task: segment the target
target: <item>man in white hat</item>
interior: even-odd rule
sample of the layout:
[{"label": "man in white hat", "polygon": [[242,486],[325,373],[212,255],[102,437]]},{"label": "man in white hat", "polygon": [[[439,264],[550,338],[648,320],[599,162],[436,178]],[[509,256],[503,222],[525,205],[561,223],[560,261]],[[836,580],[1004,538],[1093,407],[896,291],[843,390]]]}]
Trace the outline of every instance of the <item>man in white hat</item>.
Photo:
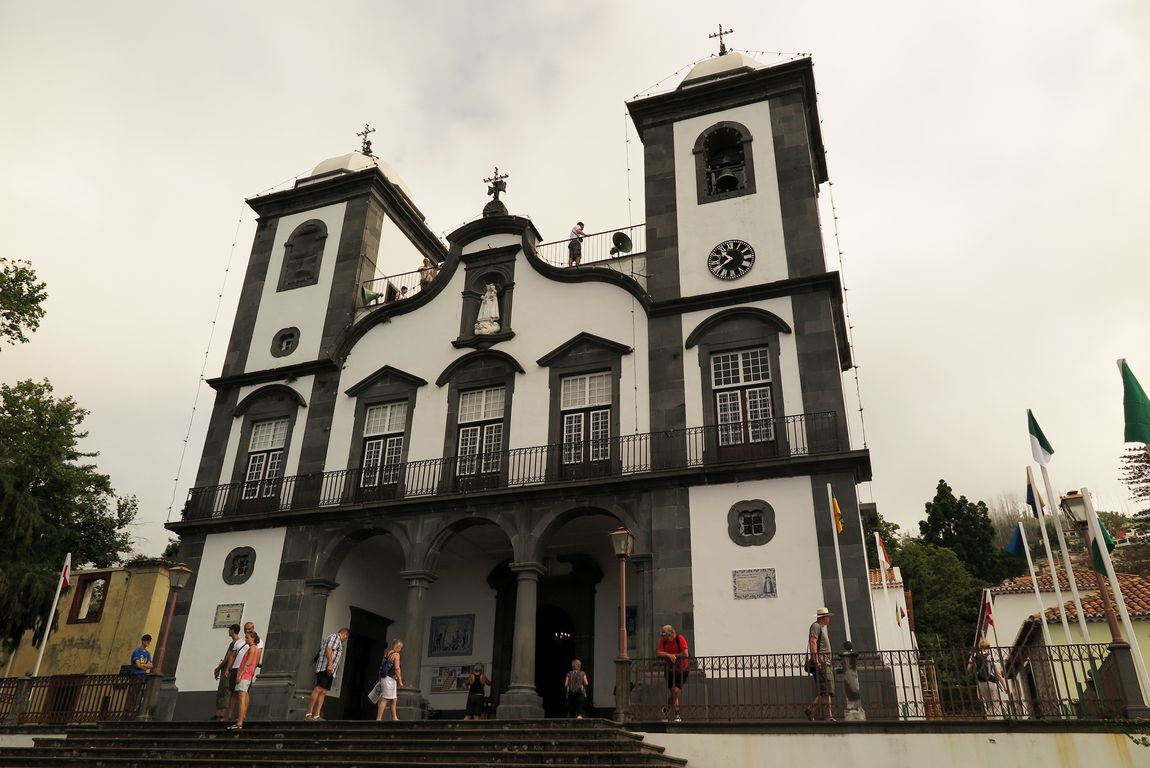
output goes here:
[{"label": "man in white hat", "polygon": [[833,614],[825,607],[821,607],[816,610],[815,619],[809,630],[809,658],[813,662],[817,691],[815,698],[808,704],[804,711],[808,719],[814,720],[817,713],[822,720],[834,722],[833,711],[833,698],[835,690],[835,681],[831,648],[827,627]]}]

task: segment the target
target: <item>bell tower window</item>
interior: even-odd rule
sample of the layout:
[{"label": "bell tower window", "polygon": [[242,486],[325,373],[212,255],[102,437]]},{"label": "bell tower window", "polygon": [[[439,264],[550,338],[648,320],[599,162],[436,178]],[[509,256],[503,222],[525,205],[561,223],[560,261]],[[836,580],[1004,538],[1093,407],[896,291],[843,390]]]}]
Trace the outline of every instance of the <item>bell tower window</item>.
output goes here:
[{"label": "bell tower window", "polygon": [[702,204],[755,193],[755,183],[750,132],[740,123],[724,121],[709,128],[698,137],[693,151],[695,156],[698,191],[698,202]]}]

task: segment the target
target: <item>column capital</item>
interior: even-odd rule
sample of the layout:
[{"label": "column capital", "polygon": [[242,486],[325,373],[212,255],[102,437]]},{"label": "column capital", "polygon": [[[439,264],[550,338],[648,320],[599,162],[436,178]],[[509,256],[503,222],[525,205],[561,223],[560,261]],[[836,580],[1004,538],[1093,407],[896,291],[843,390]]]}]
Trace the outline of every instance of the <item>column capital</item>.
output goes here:
[{"label": "column capital", "polygon": [[318,594],[328,595],[338,587],[339,583],[333,580],[324,578],[307,578],[304,582],[305,586],[313,593]]},{"label": "column capital", "polygon": [[546,567],[541,563],[536,561],[512,562],[509,567],[512,572],[516,573],[519,579],[527,579],[538,580],[539,576],[544,575],[547,571]]},{"label": "column capital", "polygon": [[437,579],[437,575],[431,571],[425,570],[409,570],[400,572],[399,576],[407,582],[409,587],[418,587],[427,588]]}]

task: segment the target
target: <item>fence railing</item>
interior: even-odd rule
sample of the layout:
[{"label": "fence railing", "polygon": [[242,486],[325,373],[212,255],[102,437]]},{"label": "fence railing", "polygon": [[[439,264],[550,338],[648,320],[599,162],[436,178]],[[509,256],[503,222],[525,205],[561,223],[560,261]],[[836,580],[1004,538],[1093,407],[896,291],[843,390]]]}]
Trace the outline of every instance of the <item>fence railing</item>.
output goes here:
[{"label": "fence railing", "polygon": [[[586,235],[581,241],[581,258],[578,266],[599,265],[614,260],[625,260],[646,252],[646,224],[640,224]],[[569,237],[562,240],[539,244],[536,248],[536,254],[543,261],[553,266],[566,268],[570,265]],[[616,233],[623,233],[631,242],[631,249],[625,252],[617,250],[612,239]]]},{"label": "fence railing", "polygon": [[[1024,720],[1123,719],[1124,705],[1107,646],[1099,644],[986,649],[985,664],[970,649],[930,649],[918,651],[861,652],[857,656],[858,697],[868,720]],[[704,656],[690,659],[687,678],[681,689],[681,715],[686,721],[805,720],[817,692],[817,679],[805,672],[806,653],[729,656]],[[662,659],[636,659],[632,665],[631,719],[638,721],[666,719],[667,667]],[[847,680],[843,672],[843,657],[836,657],[834,717],[843,720]]]},{"label": "fence railing", "polygon": [[191,489],[183,511],[183,519],[205,519],[224,515],[297,510],[558,483],[565,483],[628,476],[654,471],[707,467],[833,452],[841,450],[835,412],[822,412],[680,430],[642,434],[390,464]]},{"label": "fence railing", "polygon": [[394,275],[375,278],[361,283],[360,306],[368,307],[413,298],[438,278],[439,268],[434,268],[426,272],[422,269]]},{"label": "fence railing", "polygon": [[0,679],[0,723],[19,724],[70,724],[117,720],[131,720],[137,717],[143,704],[148,675],[93,675],[76,674],[40,677],[10,678]]}]

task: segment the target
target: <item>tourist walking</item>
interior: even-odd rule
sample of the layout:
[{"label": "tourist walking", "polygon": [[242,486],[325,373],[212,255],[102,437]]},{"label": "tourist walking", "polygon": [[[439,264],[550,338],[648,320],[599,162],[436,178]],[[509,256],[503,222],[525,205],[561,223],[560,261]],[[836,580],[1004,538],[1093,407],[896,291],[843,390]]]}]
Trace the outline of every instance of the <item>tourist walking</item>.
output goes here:
[{"label": "tourist walking", "polygon": [[235,653],[234,645],[240,638],[240,625],[234,623],[228,627],[229,638],[224,655],[212,672],[217,682],[217,690],[215,700],[216,711],[213,720],[222,720],[228,718],[230,711],[230,700],[232,692],[231,668]]},{"label": "tourist walking", "polygon": [[670,718],[677,722],[681,721],[680,705],[682,688],[687,678],[689,665],[689,651],[686,639],[681,634],[677,633],[672,625],[664,625],[661,629],[657,652],[657,656],[663,659],[665,664],[665,673],[668,689],[667,705],[662,708],[663,721]]},{"label": "tourist walking", "polygon": [[315,656],[315,685],[312,690],[307,711],[305,715],[305,720],[322,720],[322,711],[325,698],[333,683],[349,632],[348,628],[344,627],[337,632],[329,635]]},{"label": "tourist walking", "polygon": [[491,685],[491,680],[485,675],[483,663],[477,663],[467,680],[468,692],[466,707],[465,720],[480,720],[483,715],[486,701],[485,686]]},{"label": "tourist walking", "polygon": [[246,648],[237,676],[236,691],[238,699],[238,714],[236,722],[228,727],[228,730],[242,730],[249,704],[249,689],[254,680],[262,652],[258,646],[260,641],[258,634],[253,631],[245,634]]},{"label": "tourist walking", "polygon": [[392,721],[398,720],[397,709],[398,688],[403,688],[401,662],[401,655],[404,645],[403,640],[396,640],[391,649],[386,652],[380,668],[381,697],[378,704],[376,721],[381,721],[385,710],[390,709]]},{"label": "tourist walking", "polygon": [[821,607],[816,610],[815,620],[809,628],[808,637],[809,658],[813,665],[816,684],[816,696],[807,706],[804,711],[808,719],[819,719],[834,722],[833,711],[833,698],[835,690],[835,680],[830,642],[827,627],[833,614],[825,607]]},{"label": "tourist walking", "polygon": [[587,688],[590,679],[582,669],[581,659],[574,659],[571,664],[572,668],[565,677],[565,686],[568,708],[568,718],[583,719],[587,693]]},{"label": "tourist walking", "polygon": [[1006,704],[1003,699],[1003,694],[1009,694],[1003,675],[988,640],[982,639],[979,643],[979,649],[972,656],[968,664],[968,671],[972,672],[976,678],[979,695],[987,719],[998,720],[1004,719],[1006,711]]}]

